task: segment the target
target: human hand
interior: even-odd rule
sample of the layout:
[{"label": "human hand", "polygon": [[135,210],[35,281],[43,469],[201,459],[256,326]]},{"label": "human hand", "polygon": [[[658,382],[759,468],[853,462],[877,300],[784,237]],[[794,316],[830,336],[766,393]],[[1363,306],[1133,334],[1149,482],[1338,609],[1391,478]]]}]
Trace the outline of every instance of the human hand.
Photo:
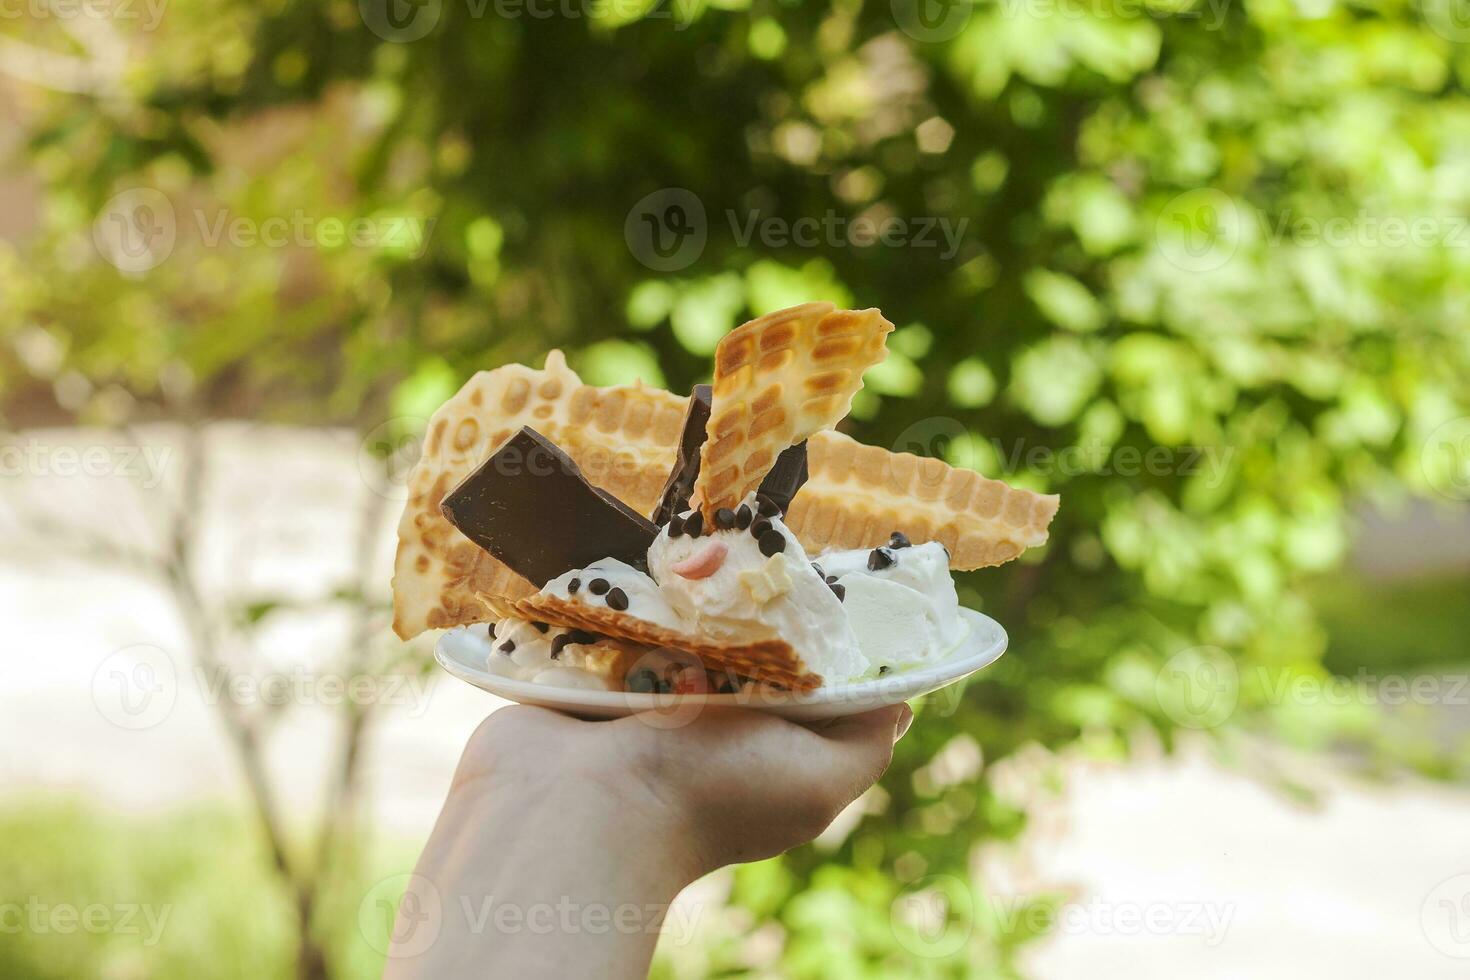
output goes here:
[{"label": "human hand", "polygon": [[[529,977],[579,975],[638,978],[646,973],[663,916],[682,887],[721,865],[769,857],[813,838],[882,774],[913,713],[904,704],[808,728],[750,709],[704,709],[679,727],[637,715],[610,722],[584,722],[538,708],[514,706],[496,711],[478,728],[466,747],[443,810],[410,882],[395,935],[429,937],[427,944],[395,944],[385,976],[395,980],[464,975]],[[489,904],[513,912],[518,926],[501,927],[499,918],[466,914]],[[424,909],[441,910],[427,932],[415,928]],[[608,917],[630,917],[634,928],[606,929]]]},{"label": "human hand", "polygon": [[598,789],[609,805],[638,812],[644,825],[661,835],[662,854],[693,878],[727,864],[765,859],[815,838],[848,805],[879,779],[891,760],[894,744],[912,722],[912,710],[904,703],[807,728],[765,712],[736,708],[706,708],[680,727],[668,729],[636,715],[609,722],[586,722],[539,708],[512,706],[494,713],[472,737],[460,766],[455,786],[500,780],[512,785],[529,786],[548,780],[573,780]]}]

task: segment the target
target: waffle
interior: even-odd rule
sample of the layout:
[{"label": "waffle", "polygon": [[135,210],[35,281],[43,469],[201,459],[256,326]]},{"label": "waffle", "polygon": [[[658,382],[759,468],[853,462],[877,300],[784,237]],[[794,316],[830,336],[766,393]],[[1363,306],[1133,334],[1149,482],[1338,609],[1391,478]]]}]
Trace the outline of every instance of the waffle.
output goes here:
[{"label": "waffle", "polygon": [[821,678],[807,670],[793,648],[783,640],[772,639],[739,645],[726,645],[666,628],[609,607],[542,593],[516,599],[501,595],[483,595],[479,597],[494,615],[547,623],[556,627],[581,629],[645,647],[676,650],[693,655],[707,668],[727,670],[737,675],[797,691],[809,690],[821,685]]},{"label": "waffle", "polygon": [[808,441],[809,480],[796,496],[784,520],[810,554],[826,549],[873,548],[887,543],[893,530],[902,531],[914,544],[938,540],[949,550],[951,570],[966,570],[1000,564],[1017,557],[1024,549],[1046,543],[1048,526],[1059,506],[1059,497],[1019,489],[937,460],[865,445],[837,432],[822,432]]},{"label": "waffle", "polygon": [[532,425],[566,451],[591,482],[645,514],[652,510],[672,465],[686,399],[642,384],[601,388],[583,385],[559,351],[552,350],[542,371],[516,364],[477,374],[430,418],[422,455],[408,477],[409,497],[399,525],[399,540],[393,583],[395,632],[405,640],[425,630],[484,621],[485,610],[475,594],[523,596],[536,591],[533,586],[460,534],[439,512],[443,496],[523,425]]},{"label": "waffle", "polygon": [[862,387],[862,372],[886,357],[885,337],[894,327],[875,309],[839,312],[829,303],[809,303],[757,318],[728,333],[716,348],[711,413],[695,491],[708,520],[719,507],[733,508],[760,483],[782,450],[835,425],[847,414],[854,394]]}]

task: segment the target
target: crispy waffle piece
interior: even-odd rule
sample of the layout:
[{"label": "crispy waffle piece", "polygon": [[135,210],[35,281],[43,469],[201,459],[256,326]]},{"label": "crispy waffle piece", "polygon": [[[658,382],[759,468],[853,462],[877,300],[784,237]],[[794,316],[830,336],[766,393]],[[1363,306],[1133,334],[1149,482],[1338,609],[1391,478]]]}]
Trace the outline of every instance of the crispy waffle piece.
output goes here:
[{"label": "crispy waffle piece", "polygon": [[837,432],[823,432],[808,441],[809,480],[794,500],[784,520],[810,554],[827,549],[873,548],[887,543],[892,531],[902,531],[914,543],[938,540],[950,551],[950,569],[965,570],[1000,564],[1017,557],[1024,549],[1046,543],[1048,526],[1059,506],[1059,497],[1011,487],[970,470],[954,468],[942,461],[865,445]]},{"label": "crispy waffle piece", "polygon": [[687,400],[668,392],[640,385],[600,388],[583,385],[559,351],[552,350],[542,371],[514,364],[477,374],[430,419],[421,457],[409,476],[407,502],[401,519],[393,585],[395,633],[406,640],[425,630],[481,622],[487,614],[475,594],[524,596],[535,588],[459,533],[439,512],[443,496],[524,425],[531,425],[567,452],[593,485],[606,490],[642,514],[652,511],[671,466]]},{"label": "crispy waffle piece", "polygon": [[807,670],[797,653],[784,640],[771,639],[740,645],[729,645],[668,629],[606,606],[542,593],[513,599],[503,595],[483,595],[478,598],[498,616],[544,622],[559,627],[582,629],[648,648],[665,648],[692,654],[708,668],[722,669],[766,683],[803,692],[820,686],[821,678]]},{"label": "crispy waffle piece", "polygon": [[886,357],[885,338],[894,326],[875,309],[838,312],[831,303],[808,303],[746,322],[722,338],[716,350],[711,414],[695,490],[708,521],[719,507],[735,508],[748,492],[757,488],[782,451],[835,424],[847,414],[854,394],[862,387],[862,372]]}]

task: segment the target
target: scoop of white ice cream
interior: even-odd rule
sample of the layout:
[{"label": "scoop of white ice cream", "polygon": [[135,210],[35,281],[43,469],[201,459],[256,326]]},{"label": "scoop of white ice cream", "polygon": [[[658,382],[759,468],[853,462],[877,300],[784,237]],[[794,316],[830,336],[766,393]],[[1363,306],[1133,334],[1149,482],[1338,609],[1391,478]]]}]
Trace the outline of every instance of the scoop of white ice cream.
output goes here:
[{"label": "scoop of white ice cream", "polygon": [[569,630],[508,617],[496,623],[492,637],[487,623],[470,629],[485,637],[492,646],[485,665],[490,672],[515,679],[564,687],[599,689],[618,689],[605,671],[599,671],[587,656],[587,647],[577,644],[554,644],[555,639]]},{"label": "scoop of white ice cream", "polygon": [[[684,629],[717,639],[741,643],[777,637],[789,643],[812,672],[821,676],[827,685],[846,682],[865,673],[869,666],[837,595],[815,571],[800,544],[778,516],[760,518],[785,539],[782,550],[764,554],[751,528],[709,529],[700,538],[682,534],[671,538],[669,526],[663,527],[649,550],[649,568],[675,613],[685,621]],[[722,544],[727,550],[717,569],[706,576],[690,578],[673,568],[710,548]],[[754,514],[757,507],[752,493],[743,504]]]},{"label": "scoop of white ice cream", "polygon": [[607,605],[615,609],[622,608],[629,615],[670,629],[685,631],[688,627],[650,576],[617,559],[605,558],[584,568],[566,572],[546,583],[541,593],[593,604]]},{"label": "scoop of white ice cream", "polygon": [[864,654],[876,668],[894,668],[933,661],[951,649],[963,636],[966,626],[959,616],[959,603],[948,566],[949,556],[940,543],[930,542],[921,545],[831,552],[819,555],[815,562],[845,590],[844,606]]}]

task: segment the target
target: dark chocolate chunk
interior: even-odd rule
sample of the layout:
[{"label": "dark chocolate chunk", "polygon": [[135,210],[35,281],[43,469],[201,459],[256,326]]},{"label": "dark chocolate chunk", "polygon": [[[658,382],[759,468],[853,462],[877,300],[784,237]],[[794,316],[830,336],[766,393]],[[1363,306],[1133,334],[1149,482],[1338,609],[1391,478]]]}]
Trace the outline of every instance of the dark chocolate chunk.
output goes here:
[{"label": "dark chocolate chunk", "polygon": [[757,514],[764,517],[778,516],[781,512],[780,508],[775,501],[765,494],[758,493],[756,497]]},{"label": "dark chocolate chunk", "polygon": [[691,392],[674,465],[653,513],[654,523],[660,525],[667,523],[678,513],[686,509],[699,472],[701,447],[706,437],[708,420],[710,415],[712,390],[709,385],[695,385]]},{"label": "dark chocolate chunk", "polygon": [[867,566],[870,571],[877,571],[892,566],[896,560],[888,548],[879,547],[872,550],[869,555],[867,562]]},{"label": "dark chocolate chunk", "polygon": [[610,584],[606,579],[600,578],[594,578],[589,582],[588,587],[589,591],[595,595],[603,595],[609,592]]},{"label": "dark chocolate chunk", "polygon": [[621,611],[627,610],[629,606],[629,599],[625,592],[620,588],[615,587],[608,591],[605,598],[607,605],[614,610]]},{"label": "dark chocolate chunk", "polygon": [[516,643],[512,640],[507,640],[499,648],[504,654],[511,654],[516,648]]},{"label": "dark chocolate chunk", "polygon": [[487,624],[488,630],[488,637],[493,640],[496,636],[496,625],[493,621]]},{"label": "dark chocolate chunk", "polygon": [[893,549],[899,549],[911,547],[911,543],[907,536],[900,531],[895,530],[891,535],[889,547]]},{"label": "dark chocolate chunk", "polygon": [[778,456],[772,468],[761,482],[758,492],[776,507],[778,513],[785,514],[795,495],[808,480],[807,445],[804,441],[796,445],[789,447]]},{"label": "dark chocolate chunk", "polygon": [[685,532],[684,521],[676,515],[669,520],[668,525],[668,534],[671,539],[682,536]]},{"label": "dark chocolate chunk", "polygon": [[579,589],[581,585],[580,578],[574,577],[568,581],[568,594],[575,594]]},{"label": "dark chocolate chunk", "polygon": [[723,530],[727,530],[733,528],[736,520],[735,511],[729,508],[720,508],[715,511],[714,518],[714,523],[716,527]]},{"label": "dark chocolate chunk", "polygon": [[786,545],[786,537],[779,530],[771,529],[758,538],[758,547],[762,554],[769,557],[785,551]]},{"label": "dark chocolate chunk", "polygon": [[548,631],[549,627],[548,623],[536,621],[530,624],[541,633],[544,634]]},{"label": "dark chocolate chunk", "polygon": [[646,572],[647,551],[658,531],[655,525],[611,495],[593,486],[564,452],[531,427],[523,427],[442,499],[441,509],[448,521],[472,541],[538,587],[565,572],[610,556]]},{"label": "dark chocolate chunk", "polygon": [[564,648],[571,643],[570,634],[563,634],[557,636],[551,641],[550,656],[551,659],[557,659]]},{"label": "dark chocolate chunk", "polygon": [[703,534],[703,516],[702,512],[696,510],[687,517],[684,521],[684,527],[685,533],[697,538]]},{"label": "dark chocolate chunk", "polygon": [[773,528],[770,521],[765,519],[754,520],[750,527],[750,532],[752,536],[758,539]]},{"label": "dark chocolate chunk", "polygon": [[834,581],[828,583],[830,588],[840,602],[845,601],[845,586],[844,586]]},{"label": "dark chocolate chunk", "polygon": [[735,525],[738,529],[743,530],[747,529],[751,524],[754,518],[754,513],[748,505],[743,504],[735,511]]}]

